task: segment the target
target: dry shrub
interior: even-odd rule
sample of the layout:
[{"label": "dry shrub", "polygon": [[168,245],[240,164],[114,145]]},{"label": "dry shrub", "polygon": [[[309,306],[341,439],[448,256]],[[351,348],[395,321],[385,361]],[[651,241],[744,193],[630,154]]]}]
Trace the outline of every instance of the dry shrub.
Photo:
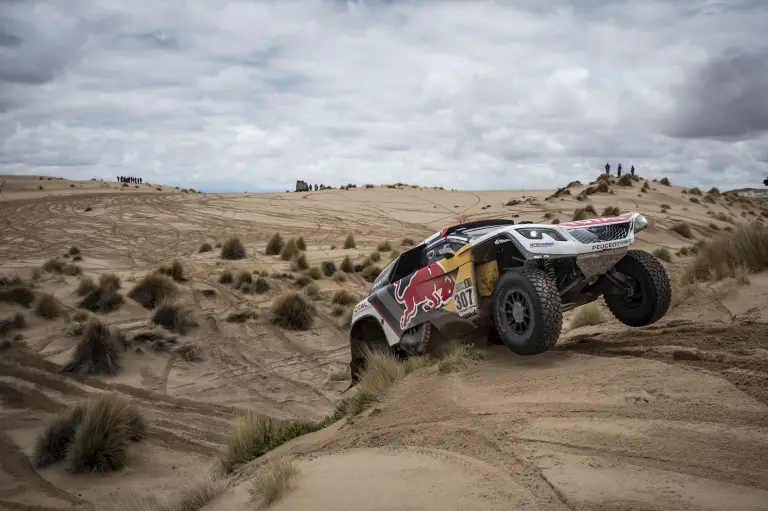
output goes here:
[{"label": "dry shrub", "polygon": [[14,330],[24,329],[27,325],[26,320],[23,314],[17,312],[11,316],[1,319],[0,320],[0,337],[4,336]]},{"label": "dry shrub", "polygon": [[285,245],[282,250],[280,255],[281,259],[287,261],[293,259],[300,251],[295,240],[291,238]]},{"label": "dry shrub", "polygon": [[331,315],[337,317],[341,317],[345,313],[347,309],[345,307],[338,305],[334,305],[331,310]]},{"label": "dry shrub", "polygon": [[756,272],[768,268],[768,227],[755,223],[737,226],[732,233],[725,234],[701,245],[699,253],[683,272],[683,283],[691,283],[703,280],[719,280],[726,277],[735,277],[742,266],[752,272]]},{"label": "dry shrub", "polygon": [[697,195],[699,196],[704,195],[698,187],[694,187],[687,190],[689,194]]},{"label": "dry shrub", "polygon": [[161,273],[171,277],[174,281],[179,282],[183,282],[187,280],[187,279],[184,273],[184,269],[183,265],[179,260],[175,259],[169,268],[162,268]]},{"label": "dry shrub", "polygon": [[309,265],[307,261],[306,256],[304,252],[300,252],[294,259],[291,265],[292,270],[295,271],[305,270],[309,268]]},{"label": "dry shrub", "polygon": [[245,309],[243,310],[230,312],[225,319],[227,322],[240,323],[244,323],[249,320],[258,318],[258,314],[254,311],[249,309]]},{"label": "dry shrub", "polygon": [[224,270],[220,275],[218,281],[219,283],[224,284],[229,284],[233,282],[234,280],[233,274],[231,270]]},{"label": "dry shrub", "polygon": [[249,486],[249,492],[252,499],[259,502],[259,508],[263,509],[278,501],[289,491],[294,487],[296,477],[298,476],[299,472],[292,460],[285,458],[279,458],[279,459],[271,461],[261,467],[252,480]]},{"label": "dry shrub", "polygon": [[345,272],[346,273],[353,273],[354,269],[353,268],[353,264],[349,256],[345,256],[340,266],[341,271]]},{"label": "dry shrub", "polygon": [[[118,309],[124,301],[123,297],[116,292],[119,287],[119,278],[116,282],[108,277],[105,279],[101,279],[102,281],[98,287],[90,292],[79,302],[78,306],[93,312],[108,313]],[[118,278],[113,274],[104,274],[110,275],[116,279]]]},{"label": "dry shrub", "polygon": [[653,253],[654,256],[663,261],[668,262],[668,263],[672,261],[672,255],[670,251],[666,248],[657,248]]},{"label": "dry shrub", "polygon": [[356,246],[356,242],[354,236],[350,232],[346,238],[344,242],[343,247],[344,249],[348,249],[355,248]]},{"label": "dry shrub", "polygon": [[79,248],[75,246],[73,246],[69,249],[68,253],[70,256],[74,256],[82,254]]},{"label": "dry shrub", "polygon": [[715,204],[717,203],[716,198],[714,195],[706,194],[708,195],[704,196],[704,201],[711,204]]},{"label": "dry shrub", "polygon": [[664,177],[660,181],[659,180],[660,184],[667,186],[671,186],[670,180],[666,177]]},{"label": "dry shrub", "polygon": [[126,460],[126,451],[130,441],[139,441],[146,437],[147,427],[142,416],[133,404],[123,397],[110,393],[88,398],[82,404],[82,418],[76,429],[68,457],[69,468],[73,473],[88,472],[108,472],[118,470],[124,467]]},{"label": "dry shrub", "polygon": [[707,225],[713,230],[718,231],[720,230],[720,227],[716,224],[712,222]]},{"label": "dry shrub", "polygon": [[620,210],[618,207],[614,206],[609,206],[604,209],[604,210],[601,216],[605,217],[612,216],[617,216],[620,214]]},{"label": "dry shrub", "polygon": [[232,236],[224,242],[221,248],[221,258],[227,260],[233,260],[244,259],[246,256],[246,250],[238,236]]},{"label": "dry shrub", "polygon": [[664,203],[662,205],[661,203],[661,208],[664,209],[669,209],[672,207],[668,204]]},{"label": "dry shrub", "polygon": [[377,249],[380,252],[386,252],[391,251],[391,246],[389,242],[390,241],[385,240],[378,244]]},{"label": "dry shrub", "polygon": [[647,192],[650,188],[649,182],[646,180],[644,183],[642,189],[641,187],[641,192]]},{"label": "dry shrub", "polygon": [[570,324],[570,328],[573,329],[579,328],[585,326],[591,326],[605,323],[608,320],[595,302],[592,302],[579,307],[571,320]]},{"label": "dry shrub", "polygon": [[78,286],[75,293],[79,296],[84,296],[96,290],[98,287],[94,281],[89,277],[82,277],[79,281]]},{"label": "dry shrub", "polygon": [[305,239],[301,235],[296,241],[296,246],[298,250],[305,251],[307,250],[307,247]]},{"label": "dry shrub", "polygon": [[332,303],[344,306],[348,306],[357,303],[358,299],[352,294],[348,291],[344,289],[340,289],[334,293],[332,299]]},{"label": "dry shrub", "polygon": [[372,263],[373,262],[377,262],[381,261],[381,257],[379,253],[378,252],[374,252],[368,256],[367,260]]},{"label": "dry shrub", "polygon": [[362,276],[367,282],[372,282],[380,275],[382,270],[379,266],[375,265],[371,265],[366,267],[362,272]]},{"label": "dry shrub", "polygon": [[244,270],[237,274],[237,278],[235,280],[235,288],[240,289],[244,289],[248,287],[252,284],[252,274],[245,270]]},{"label": "dry shrub", "polygon": [[31,460],[34,469],[42,469],[64,460],[74,439],[77,428],[82,421],[83,411],[82,407],[76,407],[74,410],[60,414],[47,424],[44,430],[37,436]]},{"label": "dry shrub", "polygon": [[304,287],[311,283],[313,281],[312,280],[309,276],[305,275],[300,275],[302,276],[297,277],[294,282],[296,286],[300,287]]},{"label": "dry shrub", "polygon": [[283,249],[285,244],[283,239],[280,233],[275,233],[270,239],[267,244],[265,250],[265,255],[279,255]]},{"label": "dry shrub", "polygon": [[625,174],[618,179],[617,184],[621,186],[633,186],[632,183],[632,179],[631,174]]},{"label": "dry shrub", "polygon": [[[453,350],[438,361],[438,371],[442,373],[450,372],[466,366],[471,362],[475,361],[484,360],[487,356],[486,352],[477,348],[473,345],[465,344],[460,344]],[[414,361],[410,366],[421,364],[428,365],[427,362],[431,358],[427,358],[419,361]]]},{"label": "dry shrub", "polygon": [[689,248],[687,247],[683,247],[678,251],[678,255],[687,256],[689,253]]},{"label": "dry shrub", "polygon": [[119,371],[123,347],[118,333],[102,323],[94,317],[88,319],[84,326],[80,340],[77,345],[69,362],[61,370],[65,372],[74,372],[84,374],[94,374],[115,375]]},{"label": "dry shrub", "polygon": [[179,356],[185,360],[189,362],[199,362],[205,360],[204,352],[203,348],[199,344],[195,343],[189,343],[178,346],[173,350],[175,354]]},{"label": "dry shrub", "polygon": [[686,238],[691,239],[693,238],[693,233],[692,229],[688,223],[684,222],[676,222],[670,229],[670,230]]},{"label": "dry shrub", "polygon": [[310,282],[305,288],[305,292],[310,299],[316,300],[321,298],[320,289],[318,285],[314,282]]},{"label": "dry shrub", "polygon": [[388,352],[376,350],[365,353],[365,369],[362,371],[358,385],[360,391],[377,400],[383,396],[392,384],[405,375],[405,369],[403,364],[392,354]]},{"label": "dry shrub", "polygon": [[347,278],[346,273],[342,272],[335,272],[332,277],[335,282],[342,283],[347,281]]},{"label": "dry shrub", "polygon": [[335,263],[331,261],[324,261],[321,263],[321,267],[324,275],[328,277],[332,277],[337,271],[337,269]]},{"label": "dry shrub", "polygon": [[715,218],[723,222],[732,223],[732,220],[729,216],[722,212],[718,212],[715,216]]},{"label": "dry shrub", "polygon": [[689,200],[692,203],[697,204],[701,204],[700,200],[696,197],[690,197]]},{"label": "dry shrub", "polygon": [[252,291],[255,293],[262,294],[268,292],[271,288],[270,284],[266,279],[262,277],[258,277],[254,282],[252,286]]},{"label": "dry shrub", "polygon": [[574,211],[574,212],[572,220],[574,221],[583,220],[589,219],[594,217],[595,216],[591,213],[585,208],[579,208]]},{"label": "dry shrub", "polygon": [[151,320],[153,324],[158,325],[172,332],[176,332],[182,335],[187,333],[199,325],[194,316],[193,312],[189,306],[180,302],[169,300],[164,300],[157,306],[152,315]]},{"label": "dry shrub", "polygon": [[413,239],[407,237],[402,239],[401,244],[404,246],[413,246],[415,243]]},{"label": "dry shrub", "polygon": [[717,187],[712,187],[707,193],[714,196],[718,197],[721,196],[721,192],[720,191]]},{"label": "dry shrub", "polygon": [[146,276],[127,293],[129,297],[147,309],[153,309],[161,302],[175,295],[177,290],[176,286],[172,280],[162,275],[150,274]]},{"label": "dry shrub", "polygon": [[35,313],[39,316],[49,320],[57,318],[62,313],[62,307],[59,301],[52,295],[44,292],[40,297],[35,308]]},{"label": "dry shrub", "polygon": [[316,311],[313,305],[298,293],[291,292],[278,298],[272,308],[271,313],[271,322],[280,326],[285,329],[298,330],[309,330],[313,325]]},{"label": "dry shrub", "polygon": [[209,243],[205,242],[199,247],[199,253],[211,252],[213,250],[213,246]]},{"label": "dry shrub", "polygon": [[314,280],[318,280],[322,279],[323,275],[323,274],[320,268],[316,266],[314,266],[307,270],[307,275]]},{"label": "dry shrub", "polygon": [[35,294],[27,284],[22,283],[0,286],[0,301],[10,303],[15,303],[28,308],[35,300]]}]

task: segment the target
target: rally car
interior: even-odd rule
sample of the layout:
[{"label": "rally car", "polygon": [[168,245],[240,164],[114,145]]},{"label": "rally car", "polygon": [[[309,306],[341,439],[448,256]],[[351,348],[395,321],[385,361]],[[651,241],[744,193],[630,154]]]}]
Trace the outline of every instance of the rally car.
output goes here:
[{"label": "rally car", "polygon": [[633,212],[621,215],[553,224],[535,224],[504,219],[485,219],[452,226],[435,233],[394,259],[374,281],[369,296],[354,306],[350,333],[351,369],[353,385],[364,367],[366,351],[384,349],[405,357],[426,354],[440,355],[440,350],[456,342],[489,340],[506,345],[512,352],[522,355],[540,354],[556,344],[562,330],[563,312],[594,301],[602,296],[609,310],[622,323],[634,327],[652,324],[665,316],[671,301],[671,285],[664,266],[650,253],[630,248],[637,233],[649,226],[644,215]]}]

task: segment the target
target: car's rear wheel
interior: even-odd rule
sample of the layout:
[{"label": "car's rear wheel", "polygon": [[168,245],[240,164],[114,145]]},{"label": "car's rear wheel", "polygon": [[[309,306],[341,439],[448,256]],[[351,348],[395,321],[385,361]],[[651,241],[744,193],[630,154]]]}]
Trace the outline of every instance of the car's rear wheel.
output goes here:
[{"label": "car's rear wheel", "polygon": [[553,280],[545,273],[537,269],[517,268],[506,272],[498,279],[492,296],[493,318],[499,336],[508,349],[519,355],[532,355],[541,353],[554,346],[560,335],[562,327],[562,313],[560,296]]},{"label": "car's rear wheel", "polygon": [[621,292],[604,295],[605,303],[613,315],[621,322],[629,326],[636,327],[646,326],[655,322],[665,315],[669,308],[671,301],[671,285],[666,270],[659,260],[649,253],[641,250],[630,250],[614,267],[628,282],[629,292]]}]

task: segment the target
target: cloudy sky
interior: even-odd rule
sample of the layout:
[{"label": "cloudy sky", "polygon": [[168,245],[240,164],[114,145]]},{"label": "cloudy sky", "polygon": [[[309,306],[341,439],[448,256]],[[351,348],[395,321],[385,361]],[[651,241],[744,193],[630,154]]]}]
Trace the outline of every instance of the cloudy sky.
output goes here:
[{"label": "cloudy sky", "polygon": [[676,184],[730,187],[761,186],[768,172],[768,3],[764,0],[515,0],[430,0],[426,1],[254,0],[0,0],[0,174],[42,174],[83,179],[133,174],[146,180],[211,191],[280,190],[294,187],[296,179],[328,184],[403,182],[463,189],[551,188],[574,179],[593,179],[607,161],[650,177],[668,176]]}]

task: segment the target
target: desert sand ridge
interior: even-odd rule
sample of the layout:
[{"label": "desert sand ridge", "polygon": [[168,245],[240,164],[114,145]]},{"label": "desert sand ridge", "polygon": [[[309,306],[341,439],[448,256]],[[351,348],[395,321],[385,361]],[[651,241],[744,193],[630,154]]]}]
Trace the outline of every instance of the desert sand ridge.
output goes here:
[{"label": "desert sand ridge", "polygon": [[[0,441],[0,509],[45,511],[77,509],[212,510],[246,509],[385,510],[768,510],[768,273],[765,268],[719,265],[694,284],[684,279],[708,243],[765,224],[768,206],[764,201],[644,180],[601,179],[556,190],[454,191],[403,186],[283,193],[211,194],[168,187],[0,175],[0,276]],[[391,366],[370,401],[338,408],[343,398],[354,401],[356,390],[340,394],[349,384],[348,310],[369,289],[371,277],[409,244],[453,223],[482,218],[509,218],[551,223],[628,211],[640,211],[652,222],[635,246],[656,253],[674,279],[674,301],[670,312],[657,324],[633,330],[614,320],[602,304],[566,313],[564,333],[553,350],[534,357],[518,357],[501,346],[484,346],[445,362],[424,361],[419,367]],[[85,410],[77,431],[91,424],[96,396],[102,396],[127,436],[121,460],[92,461],[77,438],[56,463],[39,464],[38,439],[58,415],[71,419],[73,410]],[[294,425],[305,435],[275,440],[266,451],[224,467],[221,460],[232,454],[234,422],[243,434],[266,417]],[[90,336],[119,353],[119,365],[112,375],[66,371],[82,339]],[[272,320],[274,304],[293,292],[314,310],[298,330]],[[154,286],[169,282],[177,290],[173,300],[142,305],[146,297],[132,292],[148,276]],[[294,250],[306,260],[267,254],[278,232],[284,245],[305,242]],[[241,242],[246,257],[227,260],[221,253],[233,235]],[[83,313],[81,305],[88,284],[98,311]],[[117,468],[103,473],[77,472],[91,463]],[[359,268],[330,277],[346,261]],[[27,306],[19,303],[22,287],[32,293]],[[165,330],[151,325],[151,318],[164,321]],[[119,422],[135,412],[141,421]],[[344,248],[351,233],[355,247]]]}]

